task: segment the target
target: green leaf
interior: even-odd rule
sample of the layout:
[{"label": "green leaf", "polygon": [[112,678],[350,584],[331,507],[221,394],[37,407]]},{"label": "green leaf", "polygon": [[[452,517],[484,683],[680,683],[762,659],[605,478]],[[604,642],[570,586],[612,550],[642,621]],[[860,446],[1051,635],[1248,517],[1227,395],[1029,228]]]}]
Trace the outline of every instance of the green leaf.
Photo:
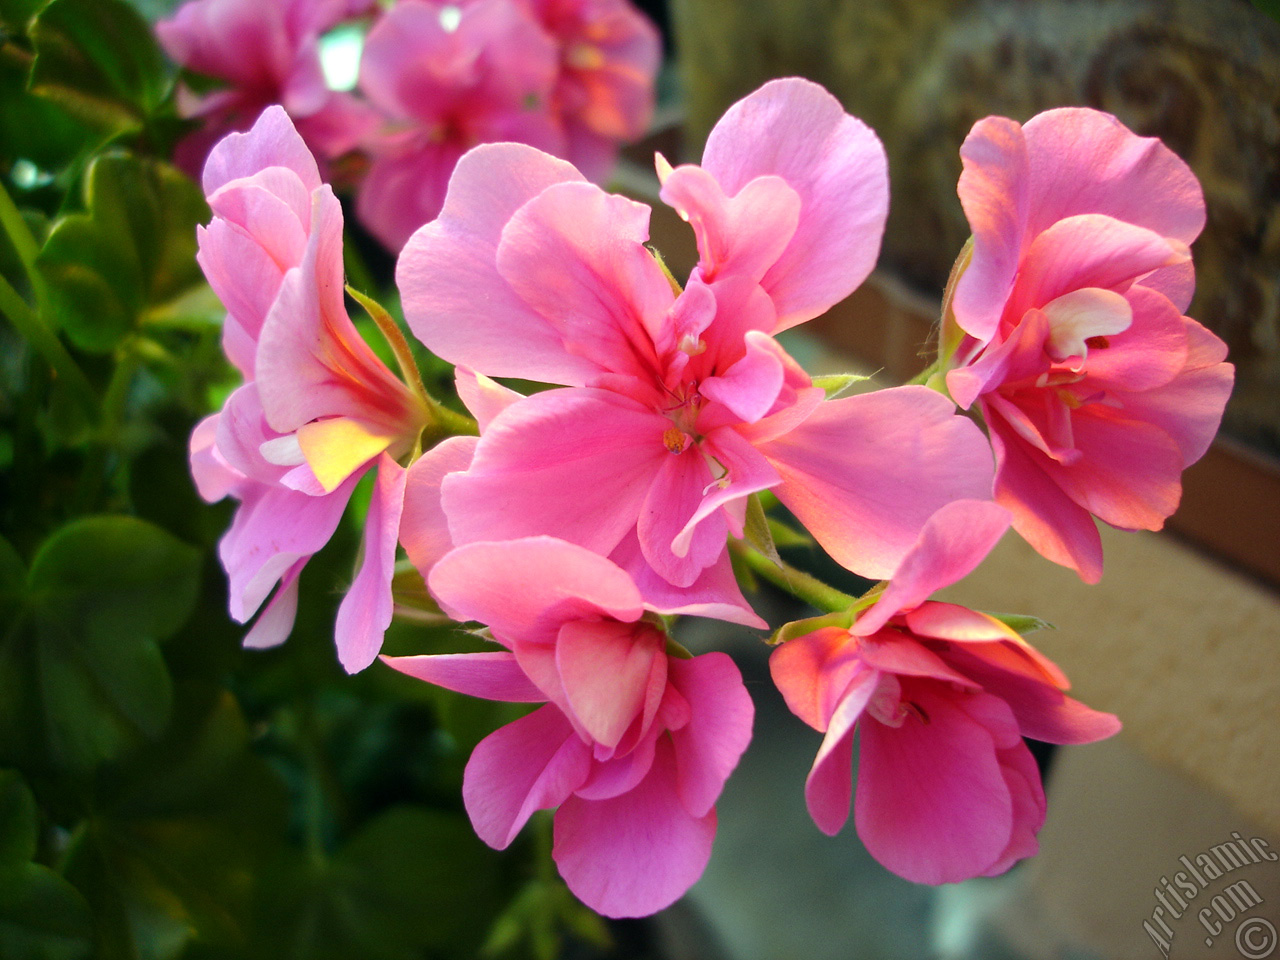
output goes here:
[{"label": "green leaf", "polygon": [[175,301],[201,280],[196,258],[195,225],[207,218],[208,209],[197,187],[181,173],[164,163],[115,152],[95,159],[87,171],[85,183],[86,212],[68,215],[54,224],[37,261],[47,283],[51,312],[58,317],[67,336],[82,350],[109,352],[138,325],[149,310]]},{"label": "green leaf", "polygon": [[0,772],[0,864],[20,863],[30,861],[35,857],[37,840],[37,821],[35,801],[28,787],[16,771],[4,770]]},{"label": "green leaf", "polygon": [[156,642],[178,630],[189,615],[197,595],[200,554],[152,524],[129,517],[90,517],[71,522],[54,533],[37,552],[27,579],[27,590],[18,625],[0,639],[0,688],[13,692],[0,700],[0,758],[62,771],[83,772],[141,740],[158,738],[168,721],[172,700],[171,680]]},{"label": "green leaf", "polygon": [[12,623],[25,592],[26,568],[17,552],[5,538],[0,535],[0,624]]},{"label": "green leaf", "polygon": [[30,863],[0,866],[0,955],[8,960],[78,960],[89,955],[90,947],[91,915],[83,899],[72,885],[48,868]]},{"label": "green leaf", "polygon": [[36,17],[29,32],[36,52],[30,83],[31,91],[51,100],[82,121],[101,130],[116,134],[139,128],[164,99],[170,87],[169,68],[145,20],[124,0],[52,0]]}]

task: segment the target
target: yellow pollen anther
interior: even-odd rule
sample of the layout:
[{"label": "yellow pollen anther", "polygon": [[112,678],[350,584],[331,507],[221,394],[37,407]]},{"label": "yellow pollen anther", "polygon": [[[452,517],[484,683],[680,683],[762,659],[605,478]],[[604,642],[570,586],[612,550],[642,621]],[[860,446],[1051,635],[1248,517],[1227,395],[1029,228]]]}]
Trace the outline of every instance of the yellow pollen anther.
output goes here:
[{"label": "yellow pollen anther", "polygon": [[685,434],[678,428],[673,426],[665,430],[663,436],[663,442],[668,451],[674,454],[680,454],[685,448]]}]

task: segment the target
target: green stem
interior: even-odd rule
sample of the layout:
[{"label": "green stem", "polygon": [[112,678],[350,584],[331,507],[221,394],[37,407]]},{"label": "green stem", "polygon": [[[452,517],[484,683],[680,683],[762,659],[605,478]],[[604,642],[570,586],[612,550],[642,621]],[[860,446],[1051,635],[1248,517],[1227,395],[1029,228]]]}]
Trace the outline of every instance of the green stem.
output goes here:
[{"label": "green stem", "polygon": [[98,405],[94,391],[87,378],[60,341],[42,321],[39,315],[17,292],[4,277],[0,275],[0,310],[9,320],[16,330],[49,365],[55,374],[67,384],[91,421],[95,421],[98,416]]},{"label": "green stem", "polygon": [[792,566],[784,561],[776,562],[742,541],[730,540],[730,549],[752,572],[819,610],[827,612],[837,612],[845,610],[857,603],[857,598],[836,589],[813,576]]},{"label": "green stem", "polygon": [[38,247],[20,212],[1,183],[0,186],[0,223],[14,248],[33,289],[39,290],[40,278],[35,265]]}]

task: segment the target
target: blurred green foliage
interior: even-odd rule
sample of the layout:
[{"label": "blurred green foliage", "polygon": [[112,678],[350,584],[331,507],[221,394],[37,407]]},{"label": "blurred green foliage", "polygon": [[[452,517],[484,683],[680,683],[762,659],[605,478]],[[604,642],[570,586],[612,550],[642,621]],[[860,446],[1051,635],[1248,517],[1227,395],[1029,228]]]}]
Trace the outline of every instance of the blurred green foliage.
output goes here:
[{"label": "blurred green foliage", "polygon": [[[226,583],[215,554],[233,505],[200,502],[187,471],[187,436],[237,382],[218,345],[222,310],[195,266],[195,226],[209,217],[200,189],[165,160],[183,126],[173,107],[174,70],[155,44],[146,20],[174,6],[167,0],[0,0],[0,692],[0,959],[163,960],[174,958],[404,958],[557,955],[572,941],[581,957],[605,955],[608,928],[571,898],[548,864],[547,822],[501,855],[476,840],[460,804],[461,771],[474,744],[522,708],[456,697],[376,665],[355,678],[340,672],[331,643],[337,593],[351,576],[358,531],[349,523],[305,570],[297,624],[287,645],[268,652],[245,652],[226,612]],[[461,650],[475,640],[453,628],[396,625],[387,637],[391,653]],[[426,357],[432,383],[444,382],[446,366]],[[369,291],[392,303],[394,290]]]}]

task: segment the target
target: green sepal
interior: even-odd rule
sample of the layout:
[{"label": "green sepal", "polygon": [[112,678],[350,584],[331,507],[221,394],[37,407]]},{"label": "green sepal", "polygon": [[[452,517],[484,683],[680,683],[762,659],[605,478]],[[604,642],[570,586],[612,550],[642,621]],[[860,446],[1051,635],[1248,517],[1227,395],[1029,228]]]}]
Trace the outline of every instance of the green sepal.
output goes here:
[{"label": "green sepal", "polygon": [[1022,636],[1044,629],[1057,629],[1052,623],[1031,615],[993,613],[984,611],[985,615],[997,620]]},{"label": "green sepal", "polygon": [[868,381],[872,379],[870,375],[852,374],[839,374],[814,377],[812,382],[814,386],[823,389],[828,400],[838,397],[854,385]]},{"label": "green sepal", "polygon": [[853,623],[855,616],[851,610],[845,610],[790,622],[780,627],[765,641],[771,645],[777,645],[812,633],[822,629],[833,627],[848,631]]},{"label": "green sepal", "polygon": [[744,538],[776,565],[780,567],[782,562],[772,532],[771,525],[758,495],[753,493],[748,499],[744,527]]}]

